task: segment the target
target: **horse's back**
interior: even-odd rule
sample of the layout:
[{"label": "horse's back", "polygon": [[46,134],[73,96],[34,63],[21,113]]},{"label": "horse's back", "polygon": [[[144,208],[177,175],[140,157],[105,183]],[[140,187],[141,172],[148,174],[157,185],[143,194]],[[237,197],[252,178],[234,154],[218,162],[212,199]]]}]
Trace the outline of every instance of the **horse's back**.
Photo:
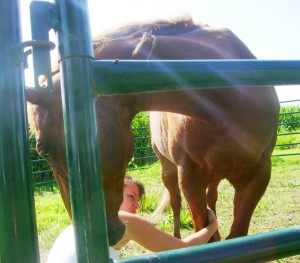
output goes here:
[{"label": "horse's back", "polygon": [[191,18],[187,16],[181,17],[171,22],[163,21],[155,21],[150,24],[128,25],[114,31],[104,33],[94,39],[94,50],[96,59],[158,59],[162,60],[167,59],[250,59],[256,58],[254,56],[244,43],[230,30],[226,28],[221,28],[215,29],[201,23],[195,24]]}]

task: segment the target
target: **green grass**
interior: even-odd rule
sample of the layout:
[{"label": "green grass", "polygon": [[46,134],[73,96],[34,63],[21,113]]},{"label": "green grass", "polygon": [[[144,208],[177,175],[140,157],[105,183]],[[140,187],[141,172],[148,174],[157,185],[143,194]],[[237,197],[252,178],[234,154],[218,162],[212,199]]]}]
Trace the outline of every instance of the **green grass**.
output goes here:
[{"label": "green grass", "polygon": [[[257,207],[253,215],[249,231],[249,235],[281,229],[292,226],[299,225],[300,219],[300,208],[299,204],[300,196],[300,179],[299,175],[300,165],[300,156],[289,156],[287,157],[273,157],[272,177],[268,189]],[[36,207],[39,237],[41,255],[45,258],[53,242],[62,229],[66,227],[70,222],[61,200],[58,190],[54,188],[54,191],[41,191],[35,193]],[[131,171],[129,173],[143,182],[146,188],[146,202],[141,212],[142,216],[152,220],[150,217],[152,212],[156,209],[162,195],[163,189],[159,173],[159,164],[156,163],[152,165],[139,170]],[[227,181],[222,181],[219,187],[219,198],[217,208],[219,228],[222,238],[226,237],[229,231],[231,220],[233,193],[233,189]],[[160,218],[155,220],[154,224],[167,232],[172,233],[172,218],[170,208]],[[131,241],[122,251],[122,256],[127,257],[136,255],[147,252],[144,248]],[[182,213],[181,221],[182,223],[182,235],[184,237],[193,232],[190,217],[184,204],[185,209]],[[300,256],[296,256],[279,260],[276,262],[300,262]]]},{"label": "green grass", "polygon": [[70,224],[70,219],[63,204],[60,194],[57,187],[53,187],[53,190],[49,191],[35,191],[35,205],[37,221],[39,240],[41,258],[41,262],[45,262],[49,250],[53,244],[54,240],[56,239],[60,232]]}]

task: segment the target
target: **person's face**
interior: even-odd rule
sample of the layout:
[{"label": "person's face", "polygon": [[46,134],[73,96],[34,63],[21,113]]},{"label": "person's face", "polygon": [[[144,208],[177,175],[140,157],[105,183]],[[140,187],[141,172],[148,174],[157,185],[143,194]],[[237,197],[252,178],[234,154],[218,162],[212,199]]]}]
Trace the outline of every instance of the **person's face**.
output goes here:
[{"label": "person's face", "polygon": [[124,188],[123,197],[123,201],[120,207],[120,210],[135,214],[137,209],[140,207],[139,202],[140,194],[138,186],[134,183],[128,183]]}]

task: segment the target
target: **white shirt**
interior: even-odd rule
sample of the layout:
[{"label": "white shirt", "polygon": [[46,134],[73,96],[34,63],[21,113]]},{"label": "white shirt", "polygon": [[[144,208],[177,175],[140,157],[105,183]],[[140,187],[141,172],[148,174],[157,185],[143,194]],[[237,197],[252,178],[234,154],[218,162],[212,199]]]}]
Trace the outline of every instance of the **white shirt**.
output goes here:
[{"label": "white shirt", "polygon": [[[48,256],[47,263],[76,263],[77,261],[75,246],[74,230],[72,225],[70,225],[59,235],[50,251],[49,255]],[[110,256],[113,260],[118,258],[120,254],[120,250],[117,250],[111,247],[109,247],[109,252]]]}]

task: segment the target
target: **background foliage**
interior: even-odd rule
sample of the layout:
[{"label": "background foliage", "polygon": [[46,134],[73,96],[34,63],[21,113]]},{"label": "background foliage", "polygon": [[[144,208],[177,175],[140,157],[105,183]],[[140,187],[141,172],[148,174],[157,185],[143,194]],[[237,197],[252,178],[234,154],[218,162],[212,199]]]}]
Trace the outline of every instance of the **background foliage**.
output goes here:
[{"label": "background foliage", "polygon": [[[149,112],[140,112],[134,119],[132,123],[133,132],[135,140],[135,145],[134,154],[129,166],[129,170],[137,169],[148,164],[151,164],[157,160],[157,158],[152,149],[151,144],[151,139],[149,125],[150,127],[149,118]],[[299,104],[293,104],[295,105],[282,106],[280,112],[278,130],[277,149],[283,150],[290,149],[299,149],[300,141],[300,108]],[[54,180],[51,170],[46,161],[39,157],[35,150],[35,140],[33,136],[30,141],[31,149],[32,170],[34,175],[33,177],[34,184],[46,182]]]}]

